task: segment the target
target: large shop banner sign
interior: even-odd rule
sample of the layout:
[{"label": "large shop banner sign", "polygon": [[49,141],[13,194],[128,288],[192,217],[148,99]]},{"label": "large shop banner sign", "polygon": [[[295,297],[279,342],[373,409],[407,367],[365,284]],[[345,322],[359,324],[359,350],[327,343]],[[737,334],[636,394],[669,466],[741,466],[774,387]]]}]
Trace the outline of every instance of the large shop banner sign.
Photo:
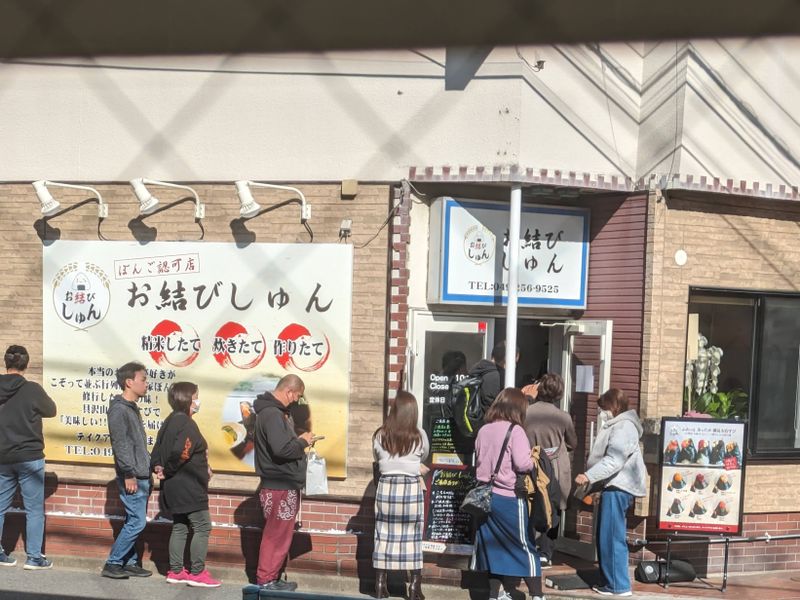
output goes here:
[{"label": "large shop banner sign", "polygon": [[120,391],[115,382],[115,369],[129,361],[140,361],[148,369],[149,393],[138,402],[150,445],[154,441],[161,424],[171,411],[166,396],[171,383],[187,380],[198,384],[201,407],[195,418],[209,445],[211,467],[218,471],[252,472],[254,467],[253,435],[255,422],[253,403],[258,394],[272,390],[280,377],[292,373],[304,379],[307,406],[301,407],[301,419],[309,413],[313,432],[327,437],[315,446],[327,460],[329,476],[345,477],[348,415],[352,280],[352,246],[329,244],[252,244],[240,249],[235,244],[167,242],[139,243],[99,241],[59,241],[43,248],[43,329],[44,387],[58,405],[58,418],[45,420],[46,454],[50,460],[98,463],[113,462],[106,417],[109,400]]},{"label": "large shop banner sign", "polygon": [[[430,228],[431,242],[428,302],[451,304],[502,304],[507,302],[509,259],[509,205],[504,203],[446,198],[438,198],[431,207]],[[586,307],[589,248],[589,209],[555,206],[523,205],[520,224],[518,283],[518,303],[523,306],[579,309]]]},{"label": "large shop banner sign", "polygon": [[745,472],[745,456],[746,424],[740,421],[679,418],[662,418],[660,483],[658,513],[658,529],[696,533],[738,535],[742,527]]}]

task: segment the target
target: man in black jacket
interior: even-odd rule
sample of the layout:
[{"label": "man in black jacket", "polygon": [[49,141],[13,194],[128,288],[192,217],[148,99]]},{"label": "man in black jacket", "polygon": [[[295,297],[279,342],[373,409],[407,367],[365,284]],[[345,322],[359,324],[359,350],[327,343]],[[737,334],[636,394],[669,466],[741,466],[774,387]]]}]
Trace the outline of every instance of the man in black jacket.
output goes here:
[{"label": "man in black jacket", "polygon": [[[491,354],[491,360],[482,359],[471,368],[468,377],[477,376],[481,378],[481,404],[484,415],[496,397],[505,387],[504,383],[506,359],[506,342],[502,341],[495,345]],[[519,349],[517,348],[515,357],[515,361],[519,361]]]},{"label": "man in black jacket", "polygon": [[281,580],[280,575],[285,565],[294,530],[295,521],[300,501],[300,491],[305,484],[306,472],[306,448],[315,440],[311,431],[296,435],[289,407],[303,397],[305,387],[303,382],[297,375],[286,375],[280,380],[272,393],[267,392],[257,397],[254,404],[254,409],[257,415],[255,431],[255,455],[256,471],[261,478],[259,497],[265,520],[260,547],[256,581],[264,590],[291,591],[296,590],[296,583]]},{"label": "man in black jacket", "polygon": [[[23,346],[13,345],[6,350],[4,358],[7,374],[0,376],[0,535],[3,528],[5,515],[10,507],[19,484],[26,513],[26,547],[27,559],[23,569],[30,570],[49,569],[53,564],[41,553],[44,531],[44,488],[45,464],[42,419],[54,417],[57,412],[56,405],[38,383],[26,380],[23,376],[29,362],[28,352]],[[13,566],[17,563],[0,546],[0,566]]]},{"label": "man in black jacket", "polygon": [[117,483],[121,500],[126,512],[126,520],[115,541],[102,571],[102,576],[117,579],[126,579],[131,576],[148,577],[153,573],[140,566],[135,546],[138,536],[146,526],[147,503],[151,490],[150,457],[147,447],[147,438],[137,402],[146,395],[148,390],[146,369],[141,363],[130,362],[117,369],[117,382],[122,389],[122,393],[113,397],[110,402],[107,417],[115,465]]}]

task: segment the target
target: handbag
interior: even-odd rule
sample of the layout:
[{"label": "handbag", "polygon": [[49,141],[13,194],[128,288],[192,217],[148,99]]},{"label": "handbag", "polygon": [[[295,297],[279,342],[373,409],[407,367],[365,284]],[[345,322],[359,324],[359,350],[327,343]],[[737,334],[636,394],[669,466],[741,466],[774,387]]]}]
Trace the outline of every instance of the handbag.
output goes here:
[{"label": "handbag", "polygon": [[469,514],[480,521],[485,520],[491,512],[491,496],[493,483],[498,473],[514,424],[511,424],[505,436],[497,461],[494,471],[488,483],[484,483],[480,484],[468,491],[460,507],[461,511]]},{"label": "handbag", "polygon": [[308,452],[307,461],[307,467],[305,493],[307,496],[328,494],[328,487],[326,461],[325,458],[319,456],[313,448]]}]

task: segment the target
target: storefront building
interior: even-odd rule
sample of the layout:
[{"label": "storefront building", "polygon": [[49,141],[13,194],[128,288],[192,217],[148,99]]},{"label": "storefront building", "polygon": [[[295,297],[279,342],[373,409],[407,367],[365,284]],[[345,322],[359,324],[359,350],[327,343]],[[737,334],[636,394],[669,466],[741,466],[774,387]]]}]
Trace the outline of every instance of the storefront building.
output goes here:
[{"label": "storefront building", "polygon": [[[580,240],[586,259],[563,264],[533,254],[527,266],[570,274],[574,292],[554,303],[521,301],[518,322],[519,384],[547,369],[561,372],[569,384],[563,406],[574,416],[580,438],[573,469],[581,470],[596,427],[596,396],[609,386],[622,387],[654,433],[661,418],[699,407],[685,404],[686,363],[702,337],[723,351],[717,391],[728,394],[750,426],[744,532],[796,533],[800,508],[788,485],[797,469],[797,337],[792,317],[799,276],[795,248],[800,113],[783,101],[800,91],[784,57],[800,55],[797,39],[494,49],[462,90],[445,90],[446,51],[226,57],[72,60],[4,64],[1,73],[6,92],[0,218],[6,324],[1,342],[26,344],[32,355],[31,375],[65,407],[84,406],[78,383],[92,366],[108,369],[102,343],[92,339],[85,363],[68,377],[60,358],[84,355],[80,340],[104,330],[120,338],[154,371],[152,379],[178,377],[183,367],[162,367],[152,353],[154,325],[178,314],[175,281],[126,279],[116,265],[170,243],[179,255],[209,256],[212,277],[183,282],[185,299],[200,312],[205,345],[200,354],[204,433],[217,436],[211,504],[214,527],[209,564],[253,570],[261,524],[255,476],[230,456],[241,430],[228,411],[240,397],[232,378],[255,359],[226,355],[212,344],[229,321],[242,325],[252,349],[260,330],[271,351],[248,371],[269,378],[285,372],[308,373],[313,424],[314,403],[336,406],[313,426],[329,438],[330,494],[306,499],[289,569],[371,578],[372,456],[368,442],[398,389],[411,389],[428,417],[434,407],[427,383],[441,369],[443,353],[457,347],[472,364],[506,334],[503,302],[481,286],[453,293],[444,274],[447,232],[446,207],[469,204],[475,214],[493,214],[497,274],[502,276],[503,219],[512,187],[521,187],[523,214],[583,218]],[[76,556],[103,561],[122,515],[103,437],[89,441],[100,455],[65,455],[68,447],[89,444],[70,421],[49,425],[46,552],[58,561]],[[124,314],[91,326],[67,327],[54,299],[71,255],[109,271],[110,306]],[[797,567],[794,543],[735,547],[731,569],[765,570]],[[285,360],[289,324],[305,325],[308,339],[325,335],[336,358],[322,367]],[[576,506],[565,519],[562,551],[591,556],[592,510]],[[651,496],[636,503],[629,522],[630,538],[655,538],[656,456],[648,450]],[[164,208],[142,218],[128,180],[145,176],[188,185],[197,193],[152,188]],[[164,562],[169,526],[153,496],[145,537],[146,559]],[[460,554],[427,552],[425,579],[463,585]],[[298,190],[252,190],[263,211],[243,220],[234,182],[246,177]],[[95,191],[49,188],[62,207],[45,220],[31,183],[44,178],[93,187]],[[536,224],[526,220],[521,243],[541,242],[543,251],[560,250],[557,228],[535,240]],[[9,516],[3,536],[4,548],[21,548],[21,515]],[[720,571],[719,555],[716,551],[695,555],[697,570]],[[350,314],[324,326],[329,301],[350,303]],[[271,254],[270,244],[293,245],[282,259]],[[60,89],[58,110],[40,89]],[[107,217],[98,217],[96,191],[109,208]],[[296,193],[302,193],[312,214],[305,219]],[[140,306],[145,282],[149,306]],[[546,57],[546,70],[531,68]]]}]

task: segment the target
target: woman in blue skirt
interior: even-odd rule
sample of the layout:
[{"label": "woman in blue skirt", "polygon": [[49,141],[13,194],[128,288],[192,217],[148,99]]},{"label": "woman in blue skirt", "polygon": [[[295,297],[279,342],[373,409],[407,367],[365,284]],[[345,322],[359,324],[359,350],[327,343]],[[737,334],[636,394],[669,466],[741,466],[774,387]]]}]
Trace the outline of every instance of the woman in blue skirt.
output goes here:
[{"label": "woman in blue skirt", "polygon": [[487,412],[476,439],[476,476],[481,483],[490,481],[499,460],[499,468],[493,484],[490,516],[477,530],[471,569],[478,571],[487,571],[489,575],[490,599],[498,599],[501,585],[507,590],[516,589],[521,577],[525,579],[531,600],[544,600],[539,557],[528,534],[528,507],[526,498],[517,496],[515,489],[517,474],[529,473],[532,469],[531,448],[523,426],[528,403],[521,391],[507,387],[497,397]]}]

